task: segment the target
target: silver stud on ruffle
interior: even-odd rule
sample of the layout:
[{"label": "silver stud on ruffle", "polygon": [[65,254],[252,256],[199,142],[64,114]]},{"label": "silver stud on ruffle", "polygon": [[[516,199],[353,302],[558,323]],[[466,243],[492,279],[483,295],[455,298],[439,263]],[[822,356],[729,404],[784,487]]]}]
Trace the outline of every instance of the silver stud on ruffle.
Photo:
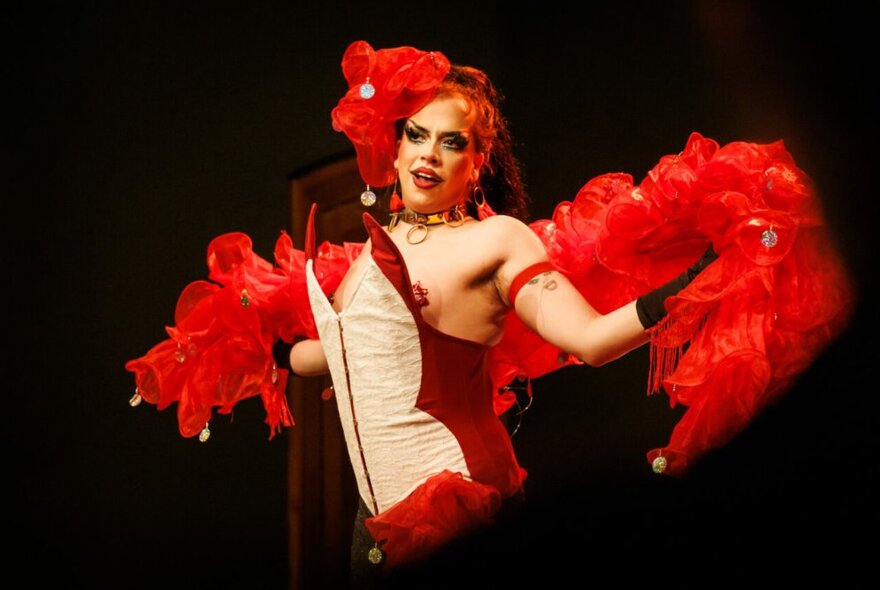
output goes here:
[{"label": "silver stud on ruffle", "polygon": [[368,559],[371,564],[377,565],[381,563],[384,557],[383,553],[380,548],[376,544],[368,552]]},{"label": "silver stud on ruffle", "polygon": [[773,229],[769,229],[762,232],[760,241],[766,248],[771,248],[777,245],[778,241],[778,235]]},{"label": "silver stud on ruffle", "polygon": [[668,464],[666,458],[662,456],[657,456],[652,462],[652,469],[655,473],[659,474],[663,473],[666,469]]},{"label": "silver stud on ruffle", "polygon": [[371,98],[375,95],[375,88],[369,81],[368,77],[367,80],[360,86],[359,91],[359,96],[364,99],[367,100]]},{"label": "silver stud on ruffle", "polygon": [[139,405],[142,401],[142,397],[139,392],[139,388],[137,386],[135,389],[135,394],[130,398],[129,403],[130,407],[135,407]]}]

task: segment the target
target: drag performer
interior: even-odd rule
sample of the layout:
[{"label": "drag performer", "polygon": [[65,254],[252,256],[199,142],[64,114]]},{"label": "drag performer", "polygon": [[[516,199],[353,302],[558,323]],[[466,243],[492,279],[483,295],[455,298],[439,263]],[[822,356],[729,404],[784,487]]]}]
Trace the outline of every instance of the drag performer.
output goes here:
[{"label": "drag performer", "polygon": [[602,365],[650,341],[652,357],[649,391],[666,390],[672,402],[689,406],[666,448],[649,451],[648,460],[657,473],[681,474],[706,451],[724,444],[785,389],[845,324],[852,303],[848,279],[828,240],[810,182],[781,144],[732,143],[724,146],[694,133],[680,154],[664,157],[638,186],[626,174],[608,174],[589,181],[573,201],[559,204],[552,218],[525,225],[525,196],[496,90],[481,70],[450,64],[443,54],[406,47],[378,50],[359,40],[346,49],[341,68],[350,88],[332,112],[333,127],[352,140],[366,188],[361,198],[368,207],[377,199],[374,187],[389,187],[391,216],[384,225],[365,213],[366,244],[318,244],[310,218],[304,253],[293,248],[286,233],[278,239],[274,265],[254,254],[244,234],[227,234],[211,242],[208,258],[211,281],[195,281],[183,291],[168,339],[126,366],[136,374],[139,399],[165,407],[176,401],[182,435],[207,438],[213,408],[226,413],[245,396],[262,395],[272,433],[292,422],[284,395],[288,370],[302,377],[329,373],[362,503],[351,551],[355,584],[425,558],[451,540],[492,522],[497,514],[520,497],[525,473],[518,465],[507,432],[498,417],[514,403],[507,387],[516,379],[528,380],[569,364]]}]

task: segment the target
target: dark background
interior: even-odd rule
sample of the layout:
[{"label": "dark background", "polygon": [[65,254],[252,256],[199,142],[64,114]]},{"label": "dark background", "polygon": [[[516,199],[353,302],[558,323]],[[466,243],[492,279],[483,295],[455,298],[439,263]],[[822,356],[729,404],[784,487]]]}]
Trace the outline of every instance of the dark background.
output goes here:
[{"label": "dark background", "polygon": [[[829,6],[805,10],[802,4],[767,8],[756,2],[676,2],[586,9],[581,15],[547,2],[524,9],[499,2],[413,3],[254,3],[231,10],[214,5],[82,3],[66,8],[12,9],[5,21],[9,165],[5,256],[13,272],[4,297],[11,320],[4,366],[8,376],[4,529],[15,561],[34,579],[92,587],[161,583],[166,586],[283,588],[287,585],[286,433],[269,441],[261,404],[253,398],[212,423],[213,436],[207,445],[178,435],[174,408],[128,407],[135,383],[123,365],[163,339],[182,286],[206,275],[205,250],[211,238],[229,231],[245,231],[265,258],[289,221],[288,174],[350,147],[330,126],[329,111],[346,89],[338,64],[348,42],[363,38],[377,48],[404,45],[443,51],[452,61],[484,68],[503,92],[535,218],[549,217],[556,202],[572,198],[586,180],[604,172],[625,171],[640,180],[662,154],[678,152],[694,130],[721,142],[784,140],[800,166],[816,180],[836,242],[859,283],[862,303],[850,330],[830,348],[779,406],[763,414],[746,432],[680,482],[652,474],[643,453],[665,443],[682,409],[669,409],[666,396],[645,397],[646,349],[599,369],[573,366],[535,381],[535,402],[514,442],[529,479],[530,512],[523,527],[538,544],[528,554],[514,554],[510,582],[535,572],[607,572],[682,577],[698,563],[717,564],[716,574],[747,571],[755,563],[783,564],[796,573],[828,567],[846,576],[864,567],[856,537],[877,525],[876,380],[876,231],[873,146],[867,142],[876,104],[864,86],[877,69],[868,60],[872,34],[867,16]],[[480,548],[506,546],[503,534],[451,555],[456,561],[486,557]],[[782,548],[793,548],[798,558],[779,558]]]}]

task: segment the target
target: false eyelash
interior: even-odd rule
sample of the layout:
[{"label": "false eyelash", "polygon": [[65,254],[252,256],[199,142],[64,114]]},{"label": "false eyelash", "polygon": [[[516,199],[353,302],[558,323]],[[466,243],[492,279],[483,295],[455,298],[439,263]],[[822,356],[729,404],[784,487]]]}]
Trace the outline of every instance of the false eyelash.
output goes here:
[{"label": "false eyelash", "polygon": [[410,141],[415,142],[419,141],[419,140],[423,139],[422,135],[416,130],[410,127],[406,127],[404,131],[405,134]]}]

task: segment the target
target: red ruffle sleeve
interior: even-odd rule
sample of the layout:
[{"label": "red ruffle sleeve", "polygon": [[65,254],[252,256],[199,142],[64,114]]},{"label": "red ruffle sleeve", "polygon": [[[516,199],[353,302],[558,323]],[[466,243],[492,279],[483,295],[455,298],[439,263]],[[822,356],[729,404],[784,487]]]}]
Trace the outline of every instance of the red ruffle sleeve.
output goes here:
[{"label": "red ruffle sleeve", "polygon": [[650,386],[667,391],[672,404],[680,403],[688,407],[666,446],[649,451],[648,457],[656,470],[679,475],[708,450],[722,446],[743,429],[753,417],[786,392],[796,378],[841,331],[851,317],[854,301],[853,285],[827,231],[811,181],[779,141],[764,145],[736,141],[716,150],[700,169],[692,203],[697,212],[696,229],[711,240],[720,256],[685,289],[667,300],[668,317],[652,331],[653,366]]},{"label": "red ruffle sleeve", "polygon": [[[811,179],[799,169],[781,141],[768,144],[734,142],[721,147],[715,141],[693,132],[681,154],[663,156],[637,187],[627,174],[607,174],[588,181],[572,202],[560,202],[550,220],[539,220],[530,225],[544,243],[551,261],[599,312],[606,313],[667,282],[697,260],[711,243],[719,256],[688,287],[666,301],[667,318],[651,332],[652,364],[648,391],[666,390],[671,403],[688,406],[666,446],[650,451],[647,456],[656,471],[680,475],[708,450],[722,446],[742,430],[757,413],[778,398],[846,325],[854,305],[852,283],[827,231]],[[501,411],[509,407],[505,388],[515,377],[534,378],[577,361],[539,339],[511,313],[507,320],[508,331],[489,356]]]},{"label": "red ruffle sleeve", "polygon": [[[135,374],[138,395],[161,410],[176,402],[180,434],[187,438],[204,432],[214,410],[227,415],[240,400],[259,395],[264,405],[271,438],[283,427],[293,423],[285,395],[288,372],[276,367],[272,353],[273,345],[280,339],[292,343],[298,337],[317,338],[305,284],[305,259],[302,251],[294,249],[289,235],[283,231],[275,246],[276,263],[272,264],[255,253],[250,238],[242,233],[228,233],[215,238],[208,247],[207,261],[209,281],[196,280],[183,289],[176,306],[173,326],[166,328],[169,338],[157,344],[141,357],[128,361],[124,367]],[[316,276],[326,294],[335,289],[353,259],[363,247],[359,244],[333,245],[325,242],[320,246],[315,262]]]}]

